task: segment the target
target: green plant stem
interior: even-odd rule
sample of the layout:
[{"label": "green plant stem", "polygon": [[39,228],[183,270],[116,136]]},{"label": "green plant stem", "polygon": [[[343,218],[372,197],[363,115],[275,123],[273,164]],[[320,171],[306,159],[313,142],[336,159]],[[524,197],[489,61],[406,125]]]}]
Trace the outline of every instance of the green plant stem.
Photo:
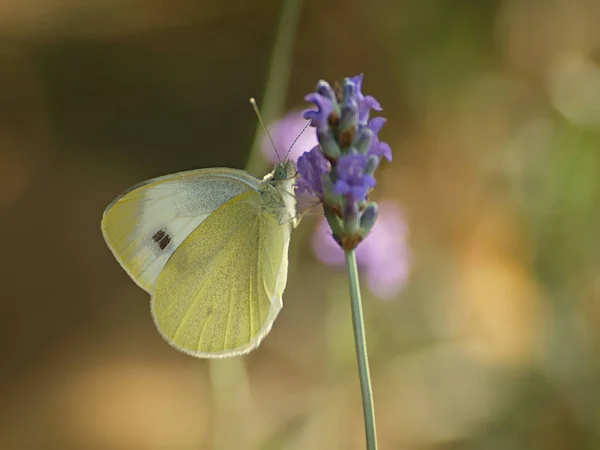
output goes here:
[{"label": "green plant stem", "polygon": [[349,278],[351,303],[354,337],[362,396],[366,441],[366,446],[367,450],[377,450],[376,429],[373,399],[370,377],[363,316],[355,250],[350,251],[345,251],[345,256]]}]

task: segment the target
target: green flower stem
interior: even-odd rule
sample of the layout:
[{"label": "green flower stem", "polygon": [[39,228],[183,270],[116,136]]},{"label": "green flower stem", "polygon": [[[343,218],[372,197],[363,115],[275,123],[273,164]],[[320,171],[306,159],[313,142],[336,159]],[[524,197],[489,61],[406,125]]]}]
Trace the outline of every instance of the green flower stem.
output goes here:
[{"label": "green flower stem", "polygon": [[350,290],[354,337],[362,396],[367,450],[377,450],[376,429],[373,399],[369,370],[361,300],[355,250],[345,251],[345,257],[348,270]]}]

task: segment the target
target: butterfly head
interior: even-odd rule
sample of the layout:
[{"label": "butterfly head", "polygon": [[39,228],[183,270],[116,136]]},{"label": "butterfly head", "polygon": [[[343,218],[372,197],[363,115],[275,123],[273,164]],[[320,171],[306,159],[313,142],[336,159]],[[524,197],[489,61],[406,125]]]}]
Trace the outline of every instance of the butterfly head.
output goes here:
[{"label": "butterfly head", "polygon": [[285,161],[278,163],[275,168],[273,172],[273,180],[277,180],[280,181],[285,180],[289,180],[295,178],[297,172],[296,167],[294,161],[290,160],[285,160]]}]

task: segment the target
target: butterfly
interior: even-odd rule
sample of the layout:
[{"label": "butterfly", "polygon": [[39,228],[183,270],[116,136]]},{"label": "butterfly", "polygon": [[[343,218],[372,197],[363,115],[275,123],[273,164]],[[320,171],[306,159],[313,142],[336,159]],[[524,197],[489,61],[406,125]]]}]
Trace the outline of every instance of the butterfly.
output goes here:
[{"label": "butterfly", "polygon": [[285,159],[261,180],[242,170],[226,168],[199,169],[160,177],[135,185],[116,198],[105,210],[101,224],[104,239],[117,260],[133,280],[151,295],[151,311],[156,327],[164,339],[177,350],[199,358],[219,358],[245,354],[256,348],[270,331],[282,305],[282,296],[287,282],[289,241],[292,229],[296,226],[295,163]]}]

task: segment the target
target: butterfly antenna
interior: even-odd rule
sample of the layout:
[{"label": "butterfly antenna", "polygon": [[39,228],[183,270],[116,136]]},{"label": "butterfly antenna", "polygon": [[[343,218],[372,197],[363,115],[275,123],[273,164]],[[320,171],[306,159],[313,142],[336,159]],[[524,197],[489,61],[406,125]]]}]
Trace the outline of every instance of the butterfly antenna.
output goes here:
[{"label": "butterfly antenna", "polygon": [[265,125],[263,121],[256,102],[254,98],[252,98],[254,97],[250,98],[250,102],[257,116],[260,123],[268,136],[269,139],[273,147],[278,160],[281,162],[281,158],[280,157],[273,139],[272,136],[269,131]]},{"label": "butterfly antenna", "polygon": [[294,140],[288,150],[285,156],[284,160],[287,160],[287,158],[290,152],[300,137],[307,128],[311,125],[312,121],[310,119]]}]

